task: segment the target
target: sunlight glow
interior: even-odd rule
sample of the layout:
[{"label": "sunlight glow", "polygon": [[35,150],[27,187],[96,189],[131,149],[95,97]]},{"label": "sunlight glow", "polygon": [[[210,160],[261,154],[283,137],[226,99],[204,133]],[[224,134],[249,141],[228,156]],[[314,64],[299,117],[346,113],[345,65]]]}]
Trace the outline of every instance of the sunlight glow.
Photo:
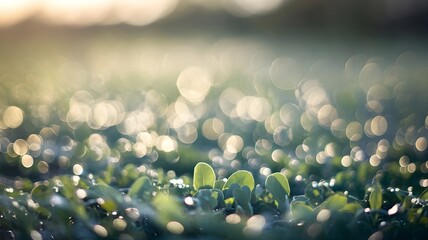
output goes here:
[{"label": "sunlight glow", "polygon": [[5,26],[11,26],[31,17],[37,18],[49,24],[60,25],[85,26],[94,25],[101,25],[123,23],[140,26],[150,24],[171,13],[177,6],[179,0],[146,0],[142,1],[136,0],[63,0],[59,1],[55,0],[2,0],[0,3],[0,27]]},{"label": "sunlight glow", "polygon": [[2,0],[0,3],[0,27],[6,27],[17,23],[27,18],[34,13],[37,9],[37,1],[31,0]]}]

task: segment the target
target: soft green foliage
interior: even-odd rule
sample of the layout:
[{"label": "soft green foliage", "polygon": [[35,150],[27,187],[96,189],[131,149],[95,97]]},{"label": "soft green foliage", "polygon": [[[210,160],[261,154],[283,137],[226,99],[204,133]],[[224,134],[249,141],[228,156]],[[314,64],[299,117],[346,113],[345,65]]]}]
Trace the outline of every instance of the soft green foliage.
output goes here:
[{"label": "soft green foliage", "polygon": [[428,188],[424,190],[419,197],[419,199],[426,201],[428,201]]},{"label": "soft green foliage", "polygon": [[328,197],[318,208],[319,209],[327,209],[331,211],[337,211],[344,208],[347,203],[347,197],[341,193],[337,193],[333,195]]},{"label": "soft green foliage", "polygon": [[159,194],[153,199],[152,203],[156,210],[158,214],[158,221],[162,224],[166,224],[171,221],[181,221],[181,222],[185,219],[184,210],[182,205],[180,205],[179,199],[175,198],[175,196],[172,196],[163,194]]},{"label": "soft green foliage", "polygon": [[[411,52],[399,53],[385,45],[384,52],[372,44],[366,53],[376,50],[376,57],[359,55],[347,56],[349,48],[336,59],[334,51],[339,44],[325,44],[310,40],[317,44],[298,49],[292,42],[243,37],[219,39],[217,34],[182,37],[166,39],[162,34],[109,34],[85,40],[68,34],[66,43],[61,44],[51,37],[31,38],[42,44],[22,46],[25,41],[14,41],[13,37],[1,38],[0,91],[0,239],[208,239],[423,239],[428,229],[427,152],[428,103],[427,64],[425,53]],[[78,39],[77,49],[84,54],[75,54],[68,45]],[[310,49],[320,49],[315,57]],[[20,32],[7,28],[11,34]]]},{"label": "soft green foliage", "polygon": [[200,162],[195,166],[194,170],[193,183],[193,188],[194,186],[195,190],[199,190],[202,187],[214,187],[215,182],[216,180],[215,173],[211,166],[206,163]]},{"label": "soft green foliage", "polygon": [[[309,228],[314,224],[321,226],[321,234],[326,234],[330,237],[342,238],[351,235],[355,229],[364,226],[358,236],[367,238],[376,231],[382,231],[386,234],[400,234],[400,229],[410,226],[418,233],[428,227],[426,191],[416,197],[405,191],[391,188],[384,190],[378,182],[366,191],[368,202],[345,193],[333,189],[324,181],[312,182],[305,187],[305,195],[292,196],[287,178],[279,173],[272,173],[265,180],[265,187],[259,184],[251,189],[255,182],[252,174],[247,171],[237,171],[226,180],[227,186],[220,181],[209,188],[202,187],[197,190],[185,183],[184,178],[170,178],[164,174],[159,174],[153,182],[146,174],[137,174],[129,188],[119,190],[106,184],[102,179],[91,180],[66,176],[58,176],[50,181],[37,182],[32,189],[18,193],[7,188],[2,188],[0,198],[0,211],[3,216],[0,220],[0,229],[12,229],[17,238],[31,238],[32,231],[41,227],[40,222],[43,222],[44,230],[38,230],[44,234],[49,234],[56,238],[63,238],[72,235],[77,226],[79,230],[75,238],[98,238],[102,236],[101,226],[107,230],[109,238],[119,238],[120,234],[126,233],[137,238],[155,239],[159,234],[167,238],[179,235],[183,237],[221,236],[228,239],[236,237],[254,239],[245,232],[254,224],[262,224],[256,236],[270,239],[284,237],[282,231],[287,228],[287,239],[293,239],[298,236],[309,237],[300,231]],[[60,228],[56,228],[56,222],[67,222],[73,220]],[[382,201],[388,201],[389,207],[383,208]],[[382,221],[390,227],[386,228],[379,227]],[[371,210],[367,211],[362,208],[371,206]],[[403,224],[394,219],[400,219]],[[292,201],[288,203],[290,195]]]},{"label": "soft green foliage", "polygon": [[274,173],[269,175],[266,179],[265,184],[266,188],[274,197],[278,202],[283,202],[287,199],[285,198],[290,195],[290,187],[288,181],[286,177],[280,173]]},{"label": "soft green foliage", "polygon": [[313,216],[313,208],[304,202],[300,201],[293,201],[291,204],[291,209],[292,217],[296,219],[302,220],[307,219]]},{"label": "soft green foliage", "polygon": [[199,201],[200,207],[205,211],[211,211],[216,208],[222,206],[220,205],[224,205],[224,199],[223,194],[220,190],[216,189],[200,189],[195,196]]},{"label": "soft green foliage", "polygon": [[248,171],[244,170],[240,170],[238,171],[237,171],[230,176],[226,182],[223,187],[223,191],[229,189],[232,184],[237,184],[241,187],[243,187],[245,186],[249,188],[251,192],[254,189],[255,183],[253,175]]},{"label": "soft green foliage", "polygon": [[370,208],[374,210],[380,209],[382,205],[382,189],[380,184],[379,183],[375,183],[372,191],[369,198]]},{"label": "soft green foliage", "polygon": [[248,216],[252,216],[253,214],[253,209],[250,202],[251,192],[251,191],[248,186],[244,186],[241,188],[237,188],[233,189],[233,197],[235,200],[239,209],[239,206]]},{"label": "soft green foliage", "polygon": [[130,186],[128,193],[128,197],[142,199],[146,200],[150,198],[150,195],[153,189],[153,188],[152,184],[150,180],[147,176],[143,176],[139,178]]}]

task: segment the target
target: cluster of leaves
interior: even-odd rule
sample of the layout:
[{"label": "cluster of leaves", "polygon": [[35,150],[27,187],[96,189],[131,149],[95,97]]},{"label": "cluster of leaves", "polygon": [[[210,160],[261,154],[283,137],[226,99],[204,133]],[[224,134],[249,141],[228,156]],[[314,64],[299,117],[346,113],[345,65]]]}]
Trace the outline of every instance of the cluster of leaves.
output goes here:
[{"label": "cluster of leaves", "polygon": [[207,239],[250,239],[254,238],[273,239],[341,239],[345,238],[366,239],[423,239],[428,230],[428,191],[424,191],[418,198],[410,192],[399,189],[383,188],[377,179],[367,189],[364,199],[358,199],[345,192],[334,191],[326,181],[308,183],[303,195],[291,196],[289,183],[286,177],[280,173],[271,173],[263,183],[256,183],[252,173],[244,170],[235,171],[228,179],[217,179],[215,172],[211,166],[202,162],[195,165],[193,181],[189,178],[154,178],[144,175],[137,176],[129,188],[116,188],[109,185],[101,178],[71,176],[67,175],[57,176],[49,180],[35,183],[22,181],[19,189],[3,186],[0,190],[0,238],[5,239],[170,239],[186,239],[190,238]]}]

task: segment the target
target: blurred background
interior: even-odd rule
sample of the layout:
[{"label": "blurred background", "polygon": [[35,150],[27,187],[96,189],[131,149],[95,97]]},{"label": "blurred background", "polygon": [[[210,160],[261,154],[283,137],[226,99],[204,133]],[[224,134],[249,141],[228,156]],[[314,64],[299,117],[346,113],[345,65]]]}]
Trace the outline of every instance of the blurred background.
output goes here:
[{"label": "blurred background", "polygon": [[[172,177],[190,173],[198,161],[209,161],[215,168],[218,176],[225,177],[238,169],[250,169],[261,181],[272,172],[280,171],[290,178],[294,187],[308,180],[332,179],[351,191],[363,187],[376,174],[385,174],[384,183],[389,186],[414,186],[418,188],[428,187],[427,134],[428,123],[427,70],[428,1],[419,0],[263,0],[225,0],[215,1],[193,0],[0,0],[0,175],[7,179],[21,176],[36,180],[45,179],[57,174],[85,175],[109,170],[109,166],[134,166],[155,178],[157,173],[149,168],[163,167]],[[125,188],[130,182],[113,183]],[[293,187],[297,193],[303,189]]]},{"label": "blurred background", "polygon": [[325,0],[321,1],[309,0],[267,0],[262,2],[254,0],[207,1],[199,0],[162,0],[158,1],[150,0],[131,0],[119,1],[111,0],[103,1],[99,0],[79,1],[65,0],[61,1],[45,0],[40,1],[30,0],[2,0],[0,4],[0,27],[10,27],[25,22],[35,21],[45,24],[52,25],[82,27],[127,24],[134,26],[143,26],[155,23],[161,20],[164,25],[172,25],[186,27],[208,23],[217,24],[213,28],[226,27],[232,29],[238,26],[249,28],[266,28],[267,30],[285,32],[302,28],[316,30],[341,29],[347,32],[394,31],[410,31],[419,30],[426,31],[428,2],[417,0],[402,1],[396,0],[357,1],[349,0]]}]

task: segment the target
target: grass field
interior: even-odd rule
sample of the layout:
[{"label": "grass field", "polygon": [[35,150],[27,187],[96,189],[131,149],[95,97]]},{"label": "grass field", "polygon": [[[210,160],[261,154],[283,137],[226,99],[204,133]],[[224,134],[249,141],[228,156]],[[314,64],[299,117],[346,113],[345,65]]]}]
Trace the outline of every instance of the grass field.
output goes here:
[{"label": "grass field", "polygon": [[[360,239],[422,239],[427,232],[428,134],[428,56],[423,39],[409,36],[395,39],[366,36],[353,37],[323,34],[317,39],[312,34],[278,35],[249,32],[240,33],[205,31],[196,32],[123,27],[70,29],[24,24],[19,27],[2,30],[0,38],[0,236],[5,239],[97,239],[234,239],[238,238],[271,239],[341,239],[345,237]],[[194,167],[201,162],[209,163],[199,168]]]}]

